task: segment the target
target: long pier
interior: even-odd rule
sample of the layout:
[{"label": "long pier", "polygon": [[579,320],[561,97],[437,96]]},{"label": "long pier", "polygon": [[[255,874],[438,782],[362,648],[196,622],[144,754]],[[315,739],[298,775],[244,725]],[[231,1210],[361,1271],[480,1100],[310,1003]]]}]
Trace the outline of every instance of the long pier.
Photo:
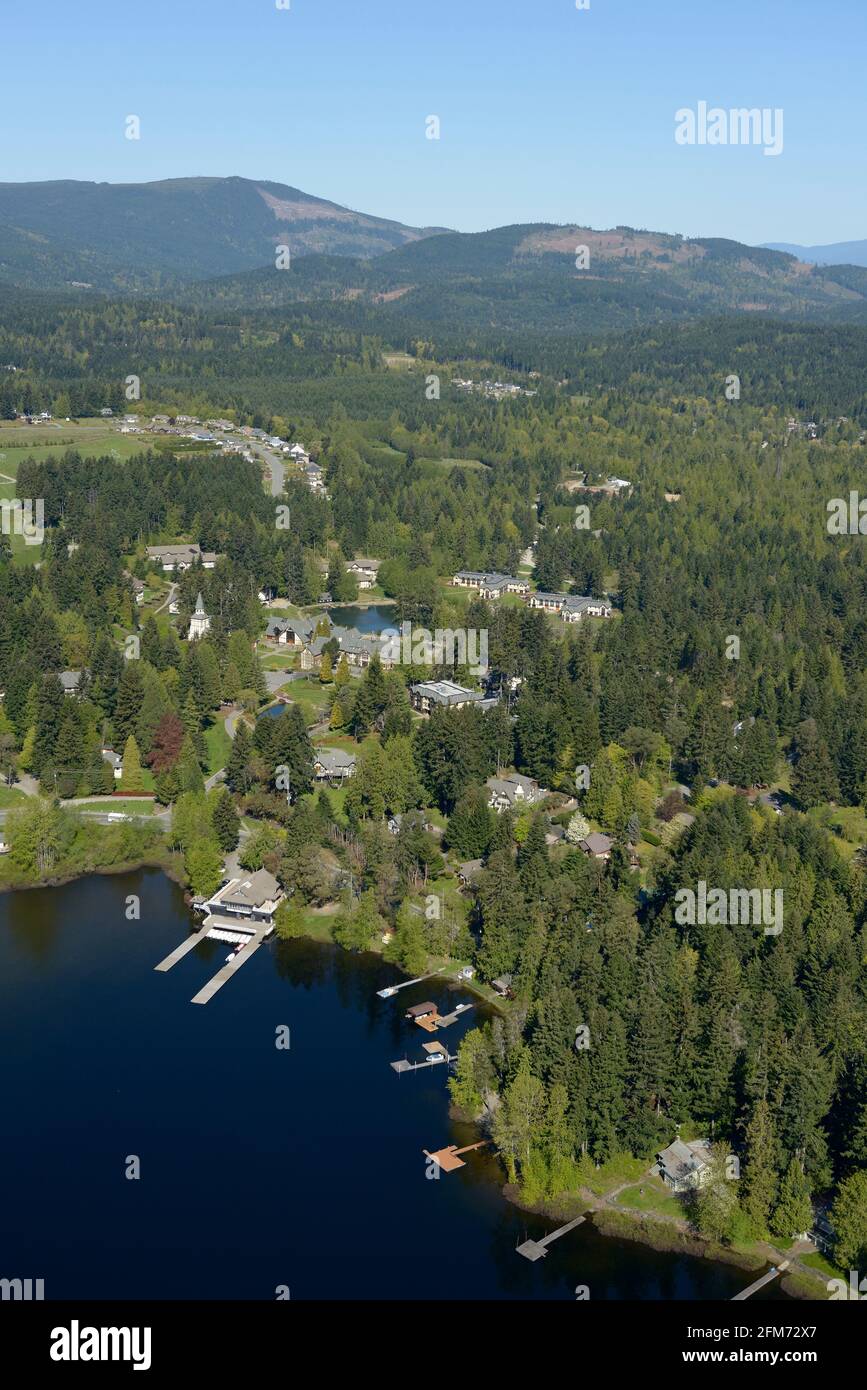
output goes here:
[{"label": "long pier", "polygon": [[584,1222],[586,1218],[582,1215],[576,1218],[552,1232],[538,1241],[529,1239],[516,1247],[516,1251],[530,1261],[535,1261],[545,1256],[548,1252],[547,1247],[555,1240],[566,1234]]},{"label": "long pier", "polygon": [[378,997],[385,998],[391,997],[402,989],[442,974],[447,967],[444,966],[433,972],[424,976],[402,982],[398,984],[384,987],[376,992]]},{"label": "long pier", "polygon": [[198,944],[206,938],[208,934],[207,926],[202,926],[198,931],[190,935],[163,960],[153,968],[157,971],[168,971],[181,959]]},{"label": "long pier", "polygon": [[788,1259],[781,1262],[779,1266],[775,1266],[747,1288],[732,1297],[732,1301],[744,1301],[748,1299],[755,1293],[781,1275],[789,1266],[790,1261]]},{"label": "long pier", "polygon": [[267,933],[271,929],[269,924],[265,924],[258,928],[249,942],[223,966],[190,1001],[195,1004],[205,1004],[257,950],[264,940]]}]

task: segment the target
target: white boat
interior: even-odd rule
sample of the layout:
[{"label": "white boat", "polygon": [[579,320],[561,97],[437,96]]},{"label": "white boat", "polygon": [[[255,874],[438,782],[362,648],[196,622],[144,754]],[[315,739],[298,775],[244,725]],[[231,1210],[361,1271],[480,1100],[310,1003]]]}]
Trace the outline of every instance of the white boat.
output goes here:
[{"label": "white boat", "polygon": [[397,987],[386,987],[377,991],[378,997],[385,998],[393,996],[397,991]]}]

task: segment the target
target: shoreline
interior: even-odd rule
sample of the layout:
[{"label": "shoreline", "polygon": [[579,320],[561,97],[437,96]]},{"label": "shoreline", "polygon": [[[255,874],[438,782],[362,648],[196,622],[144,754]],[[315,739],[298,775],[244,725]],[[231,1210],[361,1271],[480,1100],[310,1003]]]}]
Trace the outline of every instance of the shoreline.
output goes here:
[{"label": "shoreline", "polygon": [[[756,1274],[771,1261],[767,1255],[726,1247],[645,1212],[617,1206],[604,1195],[597,1197],[585,1189],[530,1204],[522,1201],[518,1185],[504,1180],[499,1186],[504,1199],[517,1209],[560,1223],[583,1214],[601,1236],[646,1246],[663,1253],[680,1254],[742,1269],[746,1272]],[[180,856],[173,856],[175,863],[152,857],[99,868],[87,868],[25,884],[0,884],[0,893],[64,886],[91,875],[114,876],[150,869],[159,869],[184,892],[185,906],[189,912],[188,890]],[[800,1270],[791,1270],[781,1277],[780,1286],[788,1297],[802,1301],[825,1301],[806,1290],[805,1279],[810,1278]],[[487,1137],[479,1119],[462,1112],[449,1101],[448,1112],[450,1120],[471,1124],[480,1138]],[[449,980],[476,996],[478,1000],[502,1015],[496,1004],[486,998],[474,981]],[[306,940],[319,945],[328,944],[340,951],[338,943],[322,941],[303,931],[295,940]],[[408,973],[396,963],[394,969],[404,976]],[[821,1276],[816,1274],[817,1293]]]}]

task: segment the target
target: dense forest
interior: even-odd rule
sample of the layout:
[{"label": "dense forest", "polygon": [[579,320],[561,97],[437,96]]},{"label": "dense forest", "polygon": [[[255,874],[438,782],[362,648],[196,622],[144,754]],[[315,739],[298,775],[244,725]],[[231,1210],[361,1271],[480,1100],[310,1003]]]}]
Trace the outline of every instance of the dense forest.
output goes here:
[{"label": "dense forest", "polygon": [[[290,478],[284,499],[292,524],[282,529],[256,463],[145,446],[135,458],[65,456],[19,463],[18,494],[44,499],[47,531],[38,569],[21,565],[0,536],[0,750],[8,780],[28,773],[50,797],[105,791],[112,783],[100,748],[123,748],[123,786],[135,789],[149,768],[194,890],[208,890],[245,814],[256,823],[241,862],[272,868],[290,895],[281,930],[302,931],[304,907],[339,900],[334,940],[364,950],[390,934],[389,958],[417,973],[432,956],[470,960],[483,983],[510,977],[503,1015],[466,1035],[451,1090],[458,1106],[489,1125],[512,1178],[531,1202],[574,1189],[591,1166],[625,1153],[648,1160],[681,1129],[709,1135],[742,1164],[739,1185],[712,1183],[694,1218],[715,1239],[788,1238],[811,1225],[810,1197],[832,1201],[840,1266],[867,1256],[867,621],[864,535],[829,530],[829,503],[858,489],[865,463],[865,329],[727,319],[583,340],[463,330],[459,316],[438,331],[394,335],[388,306],[337,304],[246,312],[154,302],[7,297],[0,343],[0,415],[46,408],[59,415],[125,408],[123,378],[140,373],[147,407],[220,412],[301,438],[325,469],[327,497]],[[505,696],[497,706],[413,715],[406,688],[420,676],[470,673],[373,664],[353,678],[335,642],[320,670],[325,728],[357,751],[357,769],[341,804],[313,788],[313,739],[299,707],[252,722],[266,695],[256,643],[266,622],[257,594],[264,585],[299,608],[314,604],[324,584],[342,599],[356,596],[345,562],[360,553],[381,559],[379,583],[401,619],[488,631],[487,689]],[[201,593],[213,622],[206,640],[184,644],[174,626],[138,611],[132,581],[152,575],[146,545],[186,539],[221,557],[178,580],[179,631]],[[609,597],[613,617],[569,625],[516,601],[483,602],[447,585],[458,568],[517,572],[530,547],[536,588]],[[782,889],[784,930],[769,936],[755,923],[684,925],[674,911],[678,892],[702,880],[721,889]],[[550,795],[535,811],[494,813],[484,782],[507,767],[536,780]],[[246,710],[228,754],[225,787],[205,794],[210,742],[225,702]],[[536,393],[503,401],[452,387],[451,375],[483,379],[500,371]],[[462,908],[430,922],[411,909],[428,885],[446,879]],[[598,861],[579,848],[575,824],[611,837],[611,859]],[[457,892],[457,863],[481,860],[474,890]],[[51,802],[54,822],[28,839],[63,842],[63,812]],[[584,491],[614,475],[631,484],[618,495]],[[65,698],[58,673],[83,671],[75,699]],[[382,355],[408,353],[398,371]]]}]

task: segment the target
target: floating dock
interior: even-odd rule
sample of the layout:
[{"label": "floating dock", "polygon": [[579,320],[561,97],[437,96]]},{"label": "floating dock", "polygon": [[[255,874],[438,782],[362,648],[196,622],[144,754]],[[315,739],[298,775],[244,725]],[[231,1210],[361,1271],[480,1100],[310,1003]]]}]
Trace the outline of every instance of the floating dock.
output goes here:
[{"label": "floating dock", "polygon": [[405,1058],[390,1064],[393,1070],[400,1074],[407,1072],[452,1062],[456,1059],[450,1055],[442,1043],[431,1042],[423,1045],[424,1049],[429,1055],[427,1060],[415,1063],[411,1063]]},{"label": "floating dock", "polygon": [[547,1255],[548,1251],[547,1247],[554,1241],[578,1226],[586,1220],[585,1216],[579,1216],[538,1241],[528,1239],[516,1248],[517,1252],[531,1261],[535,1261]]},{"label": "floating dock", "polygon": [[489,1141],[484,1140],[459,1148],[454,1145],[450,1145],[438,1151],[431,1152],[423,1150],[426,1157],[434,1161],[442,1171],[449,1172],[465,1166],[465,1162],[459,1155],[485,1146]]}]

